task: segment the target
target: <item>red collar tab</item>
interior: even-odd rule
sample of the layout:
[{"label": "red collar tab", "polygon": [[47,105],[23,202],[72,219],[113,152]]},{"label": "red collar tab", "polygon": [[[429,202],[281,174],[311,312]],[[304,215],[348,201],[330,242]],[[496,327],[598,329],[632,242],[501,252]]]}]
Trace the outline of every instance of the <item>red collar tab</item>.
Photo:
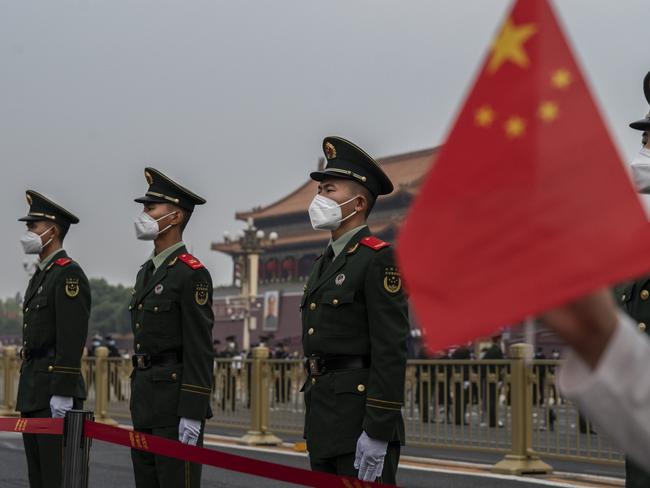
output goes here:
[{"label": "red collar tab", "polygon": [[197,270],[195,269],[199,269],[204,268],[204,266],[200,261],[190,254],[182,254],[178,256],[178,259],[183,262],[191,268]]},{"label": "red collar tab", "polygon": [[374,236],[370,236],[364,238],[360,240],[360,244],[370,248],[376,251],[378,251],[386,247],[390,246],[390,244]]},{"label": "red collar tab", "polygon": [[72,261],[72,259],[65,257],[61,257],[53,262],[59,266],[65,266],[71,263]]}]

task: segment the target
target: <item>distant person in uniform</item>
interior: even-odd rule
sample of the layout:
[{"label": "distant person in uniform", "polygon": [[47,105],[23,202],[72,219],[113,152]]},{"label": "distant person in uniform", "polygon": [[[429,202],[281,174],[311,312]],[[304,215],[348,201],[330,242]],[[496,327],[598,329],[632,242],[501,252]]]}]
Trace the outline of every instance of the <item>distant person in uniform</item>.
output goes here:
[{"label": "distant person in uniform", "polygon": [[[28,285],[23,304],[23,344],[20,354],[22,362],[16,407],[23,418],[62,418],[72,408],[81,408],[86,395],[86,388],[81,372],[81,359],[87,336],[91,302],[89,282],[80,265],[69,257],[62,245],[71,225],[80,222],[77,217],[51,200],[32,190],[27,190],[26,196],[29,207],[28,215],[18,220],[26,222],[27,230],[20,240],[26,254],[39,256],[38,266]],[[57,435],[23,434],[30,488],[60,487],[62,474],[62,437]]]},{"label": "distant person in uniform", "polygon": [[[498,385],[500,373],[502,368],[496,365],[483,365],[481,369],[481,379],[483,386],[483,390],[485,397],[485,403],[489,420],[489,427],[502,426],[498,421],[499,390]],[[501,335],[496,335],[491,338],[491,344],[485,352],[482,359],[487,361],[494,360],[500,360],[504,359],[504,355],[500,345]]]}]

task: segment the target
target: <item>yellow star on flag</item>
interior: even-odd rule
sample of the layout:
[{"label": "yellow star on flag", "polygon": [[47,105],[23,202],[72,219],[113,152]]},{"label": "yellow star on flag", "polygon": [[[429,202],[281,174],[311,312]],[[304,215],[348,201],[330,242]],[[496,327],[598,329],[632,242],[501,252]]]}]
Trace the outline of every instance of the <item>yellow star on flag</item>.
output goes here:
[{"label": "yellow star on flag", "polygon": [[484,105],[477,110],[475,114],[475,122],[477,126],[483,127],[487,127],[491,126],[496,116],[495,112],[492,109],[489,105]]},{"label": "yellow star on flag", "polygon": [[560,89],[565,89],[573,82],[571,74],[568,70],[564,69],[558,69],[552,74],[551,81],[553,86]]},{"label": "yellow star on flag", "polygon": [[522,136],[525,131],[526,124],[524,119],[520,117],[516,116],[511,116],[506,122],[504,126],[507,136],[512,139]]},{"label": "yellow star on flag", "polygon": [[559,110],[558,105],[554,102],[550,101],[546,101],[541,103],[538,109],[538,117],[545,122],[550,122],[556,119],[558,115]]},{"label": "yellow star on flag", "polygon": [[492,53],[487,70],[491,74],[495,73],[507,60],[522,68],[526,68],[531,63],[525,51],[523,45],[528,39],[534,35],[537,30],[536,26],[531,23],[527,24],[515,25],[509,17],[502,28],[498,36],[492,46]]}]

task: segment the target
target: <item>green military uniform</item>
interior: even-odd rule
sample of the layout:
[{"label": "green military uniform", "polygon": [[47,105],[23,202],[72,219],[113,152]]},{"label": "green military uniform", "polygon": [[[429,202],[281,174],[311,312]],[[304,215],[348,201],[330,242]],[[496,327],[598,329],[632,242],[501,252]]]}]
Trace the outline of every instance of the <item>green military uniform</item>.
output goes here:
[{"label": "green military uniform", "polygon": [[[638,324],[639,331],[650,335],[648,328],[650,324],[650,275],[632,282],[624,284],[616,288],[617,297],[621,306]],[[626,458],[626,488],[637,488],[650,486],[650,465],[643,468]],[[645,118],[631,123],[630,127],[637,130],[643,131],[643,143],[647,142],[647,131],[650,131],[650,112]],[[646,99],[650,105],[650,72],[648,72],[643,81],[643,90]]]},{"label": "green military uniform", "polygon": [[[650,329],[647,324],[650,324],[650,275],[636,281],[622,285],[616,289],[617,297],[620,304],[624,311],[630,315],[634,320],[638,322],[638,329],[645,334],[650,334]],[[626,458],[626,488],[645,488],[650,486],[650,473],[634,462]]]},{"label": "green military uniform", "polygon": [[[202,421],[213,416],[210,406],[213,365],[212,332],[213,323],[212,296],[213,289],[210,274],[200,262],[188,253],[183,243],[178,243],[148,260],[139,271],[129,307],[134,337],[134,370],[132,374],[130,408],[134,430],[177,440],[180,417]],[[132,459],[137,487],[200,487],[201,466],[132,449]],[[161,173],[152,168],[146,168],[146,176],[150,186],[146,195],[135,201],[142,202],[172,203],[190,211],[204,200],[178,185]],[[202,445],[202,432],[198,444]]]},{"label": "green military uniform", "polygon": [[[72,398],[74,407],[79,409],[86,396],[86,390],[80,367],[87,334],[91,300],[89,283],[81,267],[61,249],[50,255],[40,263],[30,281],[24,297],[23,344],[21,355],[23,361],[21,367],[16,408],[25,418],[42,418],[51,417],[50,400],[53,395]],[[27,458],[30,487],[61,487],[62,436],[24,434],[23,439]],[[78,221],[77,217],[45,197],[33,191],[27,191],[27,198],[30,208],[28,215],[18,220],[27,222],[46,220],[55,223],[65,230]]]},{"label": "green military uniform", "polygon": [[[357,441],[364,430],[370,438],[389,442],[382,477],[384,482],[394,483],[401,446],[405,439],[402,413],[406,359],[406,340],[409,328],[408,308],[391,246],[373,236],[367,226],[352,230],[332,243],[324,256],[318,259],[307,282],[301,302],[302,320],[302,342],[310,374],[304,387],[306,410],[304,431],[312,469],[350,476],[358,475],[353,466]],[[329,177],[348,178],[365,185],[374,196],[392,192],[392,184],[372,159],[359,148],[341,138],[325,138],[324,149],[328,164],[324,171],[311,174],[312,178],[319,181]]]}]

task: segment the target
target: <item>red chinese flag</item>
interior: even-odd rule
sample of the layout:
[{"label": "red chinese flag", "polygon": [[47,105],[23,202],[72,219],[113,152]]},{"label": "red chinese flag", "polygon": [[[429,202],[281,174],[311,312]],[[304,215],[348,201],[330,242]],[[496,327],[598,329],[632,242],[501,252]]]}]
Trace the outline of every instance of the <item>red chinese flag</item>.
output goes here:
[{"label": "red chinese flag", "polygon": [[507,17],[491,47],[490,52],[440,154],[408,216],[398,242],[398,255],[406,284],[430,351],[483,336],[599,288],[650,271],[650,232],[642,207],[569,47],[547,0],[518,0]]}]

